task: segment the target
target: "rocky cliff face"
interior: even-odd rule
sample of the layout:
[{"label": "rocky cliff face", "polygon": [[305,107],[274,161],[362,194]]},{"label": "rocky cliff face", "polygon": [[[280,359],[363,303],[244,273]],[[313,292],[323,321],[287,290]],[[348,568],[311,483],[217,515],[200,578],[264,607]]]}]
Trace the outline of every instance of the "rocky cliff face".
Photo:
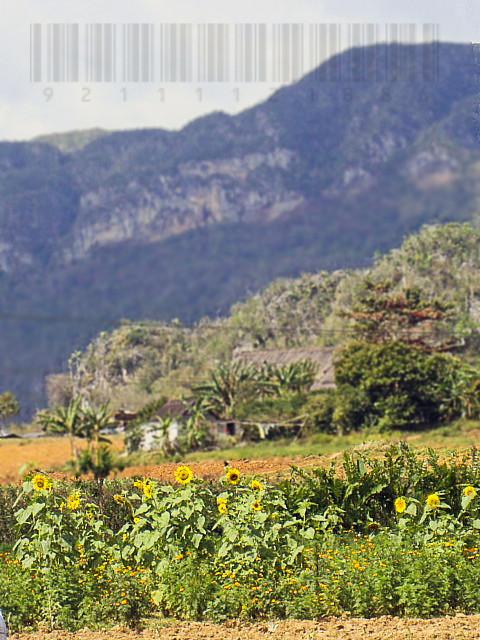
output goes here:
[{"label": "rocky cliff face", "polygon": [[[7,325],[0,339],[2,350],[22,364],[13,375],[0,367],[4,387],[38,392],[40,374],[59,367],[73,350],[105,325],[102,318],[178,317],[192,322],[205,314],[224,313],[229,305],[281,275],[295,275],[303,271],[365,264],[374,253],[400,244],[404,234],[429,221],[469,220],[478,212],[480,152],[473,119],[477,88],[470,45],[444,45],[440,46],[438,82],[319,82],[315,73],[279,90],[272,99],[235,116],[214,112],[175,132],[156,129],[119,132],[94,131],[48,136],[30,143],[0,143],[0,289],[5,309],[24,318],[37,314],[63,318],[58,325]],[[352,59],[344,53],[337,62],[347,70]],[[74,316],[85,317],[85,326],[69,322]],[[421,62],[422,48],[418,46],[414,59]]]},{"label": "rocky cliff face", "polygon": [[205,225],[228,222],[266,222],[295,209],[304,200],[300,192],[286,187],[284,178],[296,155],[287,149],[276,148],[267,153],[252,153],[245,156],[214,160],[188,161],[179,164],[175,172],[164,173],[160,171],[146,180],[139,176],[117,185],[98,185],[82,194],[80,198],[77,218],[68,236],[56,255],[66,261],[85,258],[93,246],[100,247],[130,240],[152,243]]}]

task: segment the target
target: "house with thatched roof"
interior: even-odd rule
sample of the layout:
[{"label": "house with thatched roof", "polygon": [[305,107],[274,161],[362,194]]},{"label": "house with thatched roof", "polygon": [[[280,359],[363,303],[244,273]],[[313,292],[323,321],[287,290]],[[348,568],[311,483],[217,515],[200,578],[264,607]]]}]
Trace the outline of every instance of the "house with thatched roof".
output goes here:
[{"label": "house with thatched roof", "polygon": [[275,365],[280,367],[295,363],[310,361],[314,363],[317,367],[317,375],[310,389],[313,391],[335,388],[334,375],[334,347],[325,347],[321,348],[287,349],[261,349],[238,351],[234,356],[234,361],[260,368],[265,365]]}]

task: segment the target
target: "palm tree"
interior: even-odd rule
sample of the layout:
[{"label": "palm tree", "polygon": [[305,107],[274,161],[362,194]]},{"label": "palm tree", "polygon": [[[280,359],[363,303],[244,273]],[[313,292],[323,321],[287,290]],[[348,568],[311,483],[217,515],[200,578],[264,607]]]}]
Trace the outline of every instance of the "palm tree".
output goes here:
[{"label": "palm tree", "polygon": [[316,365],[310,360],[291,363],[283,366],[271,365],[267,365],[262,374],[262,378],[266,387],[270,383],[270,390],[272,390],[281,396],[302,391],[306,391],[314,382],[317,371]]},{"label": "palm tree", "polygon": [[174,451],[173,445],[170,440],[169,431],[171,424],[171,417],[169,412],[165,418],[157,417],[154,421],[150,423],[155,430],[160,431],[161,436],[154,436],[154,440],[158,441],[161,452],[164,457],[169,457]]},{"label": "palm tree", "polygon": [[76,399],[70,401],[67,407],[57,407],[50,411],[41,412],[38,416],[38,420],[43,426],[47,433],[69,434],[72,456],[76,464],[78,460],[78,452],[76,444],[76,437],[84,437],[84,427],[83,416],[80,405],[82,399],[79,395]]},{"label": "palm tree", "polygon": [[254,377],[255,371],[250,367],[246,367],[238,362],[231,366],[227,365],[221,365],[215,370],[210,373],[210,380],[203,384],[196,386],[193,390],[206,401],[203,408],[207,408],[215,412],[219,417],[223,417],[227,420],[234,418],[236,411],[236,405],[239,394]]},{"label": "palm tree", "polygon": [[83,421],[83,432],[88,441],[93,457],[95,466],[99,465],[99,442],[105,442],[110,444],[110,440],[100,435],[100,431],[115,426],[115,422],[113,418],[113,414],[109,406],[109,402],[107,401],[97,408],[93,407],[89,407],[82,411]]},{"label": "palm tree", "polygon": [[198,396],[193,405],[183,398],[182,399],[183,404],[188,410],[190,414],[185,423],[187,442],[187,449],[191,450],[199,448],[203,446],[211,440],[211,436],[207,430],[205,418],[205,412],[209,410],[208,401],[205,397]]}]

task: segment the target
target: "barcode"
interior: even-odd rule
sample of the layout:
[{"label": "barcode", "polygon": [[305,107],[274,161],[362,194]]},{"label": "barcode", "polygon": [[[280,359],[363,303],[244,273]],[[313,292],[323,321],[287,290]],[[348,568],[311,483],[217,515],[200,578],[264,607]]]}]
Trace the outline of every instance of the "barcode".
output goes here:
[{"label": "barcode", "polygon": [[[123,83],[182,82],[246,83],[257,82],[288,83],[299,79],[313,69],[312,79],[321,82],[345,81],[350,82],[430,82],[438,80],[439,25],[431,23],[418,24],[330,23],[305,24],[299,23],[266,24],[242,23],[233,24],[143,23],[116,24],[110,23],[70,24],[58,23],[30,24],[30,81],[54,83],[87,82]],[[405,45],[423,44],[420,48]],[[347,56],[338,55],[344,50],[348,52]]]}]

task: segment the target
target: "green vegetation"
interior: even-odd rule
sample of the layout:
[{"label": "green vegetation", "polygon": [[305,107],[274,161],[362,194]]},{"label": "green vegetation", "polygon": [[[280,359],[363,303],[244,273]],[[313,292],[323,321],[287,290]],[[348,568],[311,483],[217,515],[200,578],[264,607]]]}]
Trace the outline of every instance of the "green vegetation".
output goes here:
[{"label": "green vegetation", "polygon": [[[90,485],[77,484],[69,488],[38,473],[25,479],[17,501],[16,516],[18,541],[0,557],[0,598],[13,630],[41,623],[49,627],[73,629],[109,625],[118,621],[136,626],[155,612],[182,619],[243,620],[290,617],[317,618],[332,614],[430,616],[459,612],[476,613],[480,610],[479,582],[480,476],[477,453],[440,460],[432,451],[420,455],[403,444],[387,450],[382,458],[345,454],[341,468],[317,469],[307,472],[294,467],[289,477],[271,485],[262,478],[243,478],[235,467],[229,467],[220,482],[208,483],[195,479],[187,466],[178,467],[170,485],[162,485],[147,479],[116,483],[117,493],[93,496]],[[107,505],[111,516],[106,518],[101,505]],[[26,606],[25,593],[33,593]]]},{"label": "green vegetation", "polygon": [[12,393],[7,391],[0,395],[0,431],[10,417],[17,415],[20,411],[19,405],[15,397]]},{"label": "green vegetation", "polygon": [[[72,456],[71,467],[75,474],[84,473],[93,473],[96,480],[102,480],[107,477],[113,468],[123,468],[120,462],[114,458],[110,450],[104,443],[111,443],[106,437],[100,434],[101,430],[105,430],[114,426],[113,414],[107,401],[98,407],[90,406],[82,407],[83,399],[80,395],[69,402],[67,407],[58,406],[53,410],[38,413],[37,419],[48,433],[67,434],[70,440]],[[89,446],[79,454],[76,442],[76,438],[86,438]]]},{"label": "green vegetation", "polygon": [[[109,399],[113,406],[141,410],[128,432],[129,451],[133,451],[141,441],[140,424],[152,418],[167,398],[189,398],[181,435],[175,448],[162,440],[172,456],[211,445],[208,424],[213,418],[236,422],[243,439],[250,440],[317,433],[344,434],[357,430],[423,429],[463,417],[476,418],[480,412],[479,327],[478,301],[480,297],[480,231],[469,225],[450,224],[423,228],[419,235],[407,238],[402,248],[378,259],[370,271],[322,273],[292,281],[274,281],[263,293],[233,307],[227,319],[214,321],[205,319],[189,329],[180,323],[125,323],[117,330],[101,333],[83,353],[77,351],[70,361],[70,370],[56,386],[56,393],[74,399],[77,393],[93,404]],[[306,348],[336,345],[335,374],[337,389],[309,391],[317,370],[308,361],[282,366],[245,367],[236,357],[242,349],[269,348]],[[275,423],[276,427],[266,431],[263,424]]]},{"label": "green vegetation", "polygon": [[[365,302],[372,293],[372,285],[389,287],[387,292],[375,295],[369,311],[385,314],[385,319],[368,330],[385,332],[380,342],[396,338],[421,349],[456,346],[463,361],[475,366],[480,344],[477,301],[480,297],[480,232],[470,225],[449,224],[445,226],[425,227],[420,234],[407,238],[402,247],[377,260],[372,270],[305,275],[297,280],[279,280],[272,283],[264,292],[233,306],[229,318],[215,321],[204,319],[192,328],[186,328],[177,321],[170,324],[147,322],[126,322],[118,329],[99,335],[81,355],[73,373],[75,387],[85,394],[98,393],[99,379],[113,405],[138,409],[160,396],[177,397],[190,394],[193,385],[213,383],[210,372],[221,366],[231,365],[235,350],[258,348],[288,348],[345,345],[350,339],[361,336],[360,323],[353,314],[365,313]],[[395,309],[391,308],[387,317],[385,305],[400,296],[411,296]]]}]

